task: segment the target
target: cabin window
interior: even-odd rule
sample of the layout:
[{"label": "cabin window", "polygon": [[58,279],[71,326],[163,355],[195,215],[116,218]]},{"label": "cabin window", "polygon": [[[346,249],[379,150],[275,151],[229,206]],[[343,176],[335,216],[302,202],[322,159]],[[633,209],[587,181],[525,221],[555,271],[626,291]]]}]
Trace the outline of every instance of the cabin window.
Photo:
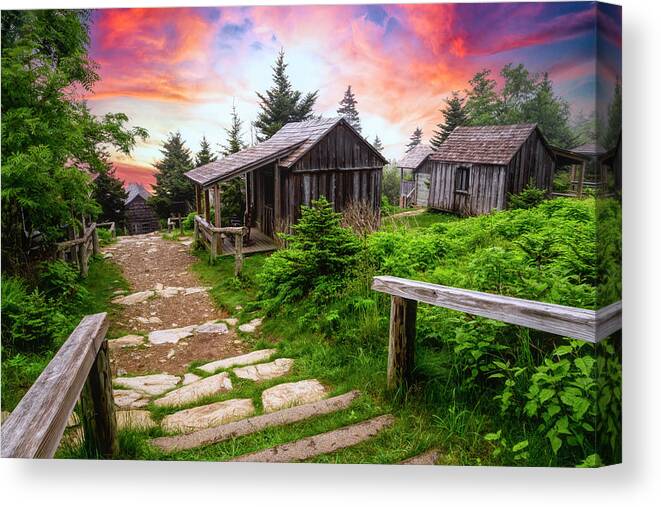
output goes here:
[{"label": "cabin window", "polygon": [[458,192],[466,193],[469,191],[470,177],[470,168],[468,167],[462,166],[457,168],[455,176],[455,191]]}]

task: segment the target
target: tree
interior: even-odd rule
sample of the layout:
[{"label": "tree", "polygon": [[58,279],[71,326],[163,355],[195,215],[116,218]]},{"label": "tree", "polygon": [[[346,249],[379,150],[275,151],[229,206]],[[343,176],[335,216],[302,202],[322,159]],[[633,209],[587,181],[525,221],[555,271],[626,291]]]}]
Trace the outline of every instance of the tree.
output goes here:
[{"label": "tree", "polygon": [[210,145],[205,136],[203,136],[200,145],[200,151],[197,153],[195,161],[195,167],[199,167],[201,166],[217,160],[217,158],[211,150]]},{"label": "tree", "polygon": [[302,96],[302,92],[294,90],[287,74],[284,49],[281,49],[273,67],[273,86],[263,94],[258,92],[257,95],[260,101],[260,111],[254,124],[258,132],[258,141],[262,141],[271,137],[288,122],[306,120],[313,117],[312,111],[317,98],[318,91]]},{"label": "tree", "polygon": [[465,91],[466,96],[465,111],[471,125],[492,125],[498,123],[501,104],[496,89],[496,81],[490,77],[491,70],[485,69],[475,74],[471,80],[469,80],[470,88]]},{"label": "tree", "polygon": [[376,135],[373,144],[373,146],[377,151],[382,152],[383,152],[384,147],[378,135]]},{"label": "tree", "polygon": [[401,187],[400,172],[396,164],[390,163],[383,168],[382,181],[382,196],[386,198],[390,205],[398,205],[400,195]]},{"label": "tree", "polygon": [[451,97],[445,99],[445,107],[440,110],[443,116],[444,122],[438,124],[438,130],[434,131],[434,134],[430,141],[430,143],[434,149],[438,149],[457,126],[467,125],[468,121],[468,117],[464,109],[463,104],[464,100],[457,91],[453,91]]},{"label": "tree", "polygon": [[405,146],[407,146],[406,153],[410,152],[413,148],[417,146],[421,143],[422,139],[423,132],[420,127],[417,127],[412,134],[410,138],[410,142]]},{"label": "tree", "polygon": [[353,93],[350,84],[344,94],[343,99],[339,102],[340,106],[337,110],[338,114],[343,117],[360,133],[362,129],[358,112],[356,107],[357,105],[357,101]]},{"label": "tree", "polygon": [[192,203],[194,199],[194,189],[190,180],[183,175],[194,167],[190,151],[186,146],[179,132],[169,133],[161,151],[164,158],[155,164],[158,171],[153,196],[150,200],[159,215],[163,218],[170,216],[173,204],[184,202]]},{"label": "tree", "polygon": [[222,153],[226,156],[241,151],[247,147],[242,138],[242,126],[243,122],[239,117],[235,104],[232,107],[230,128],[226,128],[225,131],[227,135],[227,143],[222,148]]},{"label": "tree", "polygon": [[66,226],[80,228],[81,215],[97,215],[101,210],[91,196],[92,184],[90,174],[102,174],[107,170],[108,152],[110,148],[129,155],[138,138],[146,138],[147,132],[140,127],[126,128],[127,116],[121,113],[109,113],[98,117],[90,113],[82,96],[91,92],[98,79],[97,66],[88,56],[90,15],[88,11],[72,10],[2,11],[2,94],[2,249],[3,269],[12,272],[28,270],[35,259],[55,242],[65,238]]},{"label": "tree", "polygon": [[615,86],[613,98],[608,108],[607,125],[603,140],[603,146],[607,149],[611,149],[616,146],[621,132],[622,112],[622,101],[621,84],[618,78]]},{"label": "tree", "polygon": [[115,176],[115,169],[110,165],[106,171],[102,173],[94,180],[92,196],[101,208],[100,218],[104,221],[111,221],[115,222],[118,228],[123,226],[125,219],[125,201],[127,197],[127,193],[124,188],[122,180]]}]

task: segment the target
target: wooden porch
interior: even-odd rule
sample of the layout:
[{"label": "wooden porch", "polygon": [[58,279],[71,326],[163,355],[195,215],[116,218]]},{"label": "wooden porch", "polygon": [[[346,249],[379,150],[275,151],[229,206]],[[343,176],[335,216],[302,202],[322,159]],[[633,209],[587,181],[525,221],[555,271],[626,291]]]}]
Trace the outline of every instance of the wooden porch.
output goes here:
[{"label": "wooden porch", "polygon": [[[274,239],[266,235],[254,226],[250,230],[250,236],[249,240],[244,238],[242,248],[243,254],[274,251],[278,248]],[[223,239],[222,250],[219,254],[219,256],[236,255],[236,246],[232,236],[224,236]]]}]

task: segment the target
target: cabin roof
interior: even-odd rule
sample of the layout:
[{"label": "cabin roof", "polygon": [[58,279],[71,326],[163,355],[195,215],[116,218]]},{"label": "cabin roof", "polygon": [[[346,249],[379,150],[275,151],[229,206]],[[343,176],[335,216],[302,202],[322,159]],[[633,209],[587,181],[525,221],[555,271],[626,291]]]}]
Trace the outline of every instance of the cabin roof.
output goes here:
[{"label": "cabin roof", "polygon": [[537,124],[517,124],[513,125],[473,126],[459,126],[453,131],[439,148],[429,158],[433,160],[453,162],[478,163],[493,165],[507,165],[524,143],[537,128]]},{"label": "cabin roof", "polygon": [[127,190],[128,195],[125,201],[126,206],[139,196],[143,198],[146,202],[151,196],[151,195],[145,188],[142,184],[136,183],[130,183]]},{"label": "cabin roof", "polygon": [[[187,172],[186,176],[196,183],[205,186],[234,177],[238,175],[279,160],[279,165],[283,167],[291,167],[332,129],[341,122],[356,132],[347,121],[341,117],[333,118],[318,118],[301,122],[289,122],[270,138],[254,146]],[[387,161],[372,147],[385,164]]]},{"label": "cabin roof", "polygon": [[428,145],[419,144],[408,152],[398,161],[397,166],[401,168],[414,170],[418,168],[434,150]]},{"label": "cabin roof", "polygon": [[598,156],[604,154],[607,150],[603,146],[598,143],[587,143],[576,147],[571,150],[576,153],[584,154],[594,156]]}]

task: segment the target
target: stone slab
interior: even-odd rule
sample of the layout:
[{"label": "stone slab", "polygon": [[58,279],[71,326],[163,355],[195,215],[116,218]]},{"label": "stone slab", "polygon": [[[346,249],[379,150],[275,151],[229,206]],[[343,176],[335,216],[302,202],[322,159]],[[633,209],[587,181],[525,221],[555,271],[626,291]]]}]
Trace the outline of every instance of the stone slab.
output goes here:
[{"label": "stone slab", "polygon": [[264,363],[236,368],[233,371],[237,377],[244,379],[252,380],[258,382],[283,376],[289,373],[293,367],[294,361],[293,359],[283,358],[279,358],[274,361],[269,363]]},{"label": "stone slab", "polygon": [[425,452],[402,461],[398,464],[407,465],[435,465],[439,458],[441,452],[437,449],[432,449]]},{"label": "stone slab", "polygon": [[148,336],[148,340],[153,344],[176,343],[180,340],[188,337],[192,335],[197,326],[193,325],[184,327],[163,330],[151,331]]},{"label": "stone slab", "polygon": [[195,329],[195,333],[204,333],[225,334],[229,332],[228,325],[222,322],[220,323],[213,321],[209,321],[199,326]]},{"label": "stone slab", "polygon": [[144,393],[133,390],[123,389],[113,389],[113,398],[116,406],[121,409],[130,409],[143,408],[149,404],[149,398]]},{"label": "stone slab", "polygon": [[251,399],[231,399],[185,410],[180,411],[165,417],[160,425],[165,431],[180,432],[189,432],[206,428],[217,426],[248,417],[254,414],[255,409]]},{"label": "stone slab", "polygon": [[223,372],[212,376],[207,377],[179,388],[156,400],[155,404],[159,406],[176,406],[191,403],[207,396],[229,391],[233,388],[228,372]]},{"label": "stone slab", "polygon": [[201,379],[202,377],[192,373],[186,373],[184,376],[182,384],[187,385]]},{"label": "stone slab", "polygon": [[147,410],[124,410],[116,412],[117,425],[118,429],[127,429],[146,430],[154,427],[157,425],[153,420],[149,411]]},{"label": "stone slab", "polygon": [[299,422],[312,417],[316,417],[346,409],[360,395],[359,391],[352,391],[342,395],[299,406],[249,418],[212,428],[200,430],[186,435],[166,437],[161,437],[151,440],[151,444],[164,451],[169,452],[190,449],[236,438],[255,433],[270,427],[276,427]]},{"label": "stone slab", "polygon": [[113,380],[113,383],[121,387],[138,391],[151,396],[155,396],[160,395],[170,390],[176,386],[181,379],[177,376],[168,374],[155,374],[150,375],[131,377],[118,377]]},{"label": "stone slab", "polygon": [[201,370],[210,373],[223,369],[227,369],[236,366],[242,366],[261,362],[269,360],[276,351],[275,349],[262,349],[245,354],[222,359],[208,363],[198,367]]},{"label": "stone slab", "polygon": [[294,442],[280,445],[271,448],[237,457],[230,461],[241,462],[260,462],[281,463],[301,461],[359,444],[375,436],[382,430],[394,424],[394,418],[391,414],[381,416],[335,430],[299,440]]},{"label": "stone slab", "polygon": [[116,339],[108,340],[108,347],[113,350],[138,346],[143,344],[145,340],[145,336],[135,335],[126,335]]},{"label": "stone slab", "polygon": [[262,404],[266,413],[294,406],[317,401],[323,398],[326,394],[326,389],[317,379],[310,379],[297,382],[279,384],[262,392]]},{"label": "stone slab", "polygon": [[127,295],[115,298],[112,301],[112,303],[125,305],[129,306],[147,301],[151,297],[155,295],[155,292],[152,290],[148,290],[144,291],[138,292]]},{"label": "stone slab", "polygon": [[257,329],[262,323],[262,319],[260,318],[255,318],[250,321],[250,322],[240,325],[238,329],[242,332],[247,333],[254,333]]}]

